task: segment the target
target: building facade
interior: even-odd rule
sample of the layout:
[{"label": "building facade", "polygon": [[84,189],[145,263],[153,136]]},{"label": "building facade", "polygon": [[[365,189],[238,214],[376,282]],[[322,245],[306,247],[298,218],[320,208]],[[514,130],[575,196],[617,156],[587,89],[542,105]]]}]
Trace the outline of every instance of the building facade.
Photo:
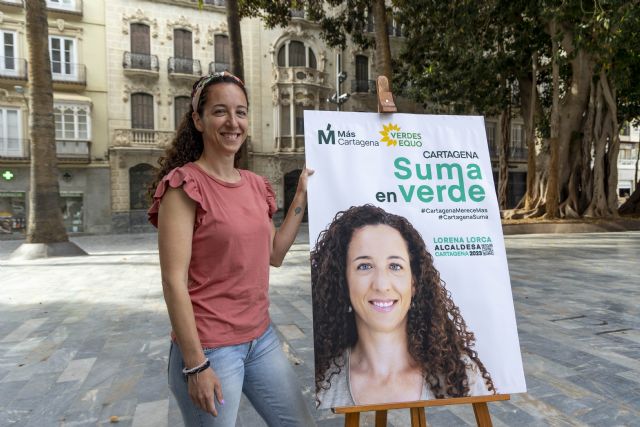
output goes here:
[{"label": "building facade", "polygon": [[640,127],[632,126],[628,123],[624,125],[620,134],[620,149],[618,159],[618,195],[622,203],[636,189],[636,184],[640,178]]},{"label": "building facade", "polygon": [[[106,126],[107,107],[106,98],[107,89],[105,43],[104,0],[47,0],[49,45],[54,94],[54,108],[61,205],[65,226],[69,232],[107,232],[111,229],[108,150]],[[24,233],[28,207],[30,145],[28,127],[29,107],[27,101],[30,89],[28,78],[28,46],[26,36],[25,10],[23,0],[1,0],[0,5],[0,40],[3,44],[0,64],[0,234]]]}]

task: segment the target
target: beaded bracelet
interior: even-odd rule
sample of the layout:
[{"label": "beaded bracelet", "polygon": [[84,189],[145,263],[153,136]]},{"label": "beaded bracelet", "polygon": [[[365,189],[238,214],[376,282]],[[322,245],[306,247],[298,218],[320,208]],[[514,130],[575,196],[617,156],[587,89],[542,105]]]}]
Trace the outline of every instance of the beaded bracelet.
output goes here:
[{"label": "beaded bracelet", "polygon": [[196,375],[210,367],[210,361],[209,359],[205,359],[205,361],[199,365],[195,367],[189,369],[185,367],[182,371],[183,375],[187,376]]}]

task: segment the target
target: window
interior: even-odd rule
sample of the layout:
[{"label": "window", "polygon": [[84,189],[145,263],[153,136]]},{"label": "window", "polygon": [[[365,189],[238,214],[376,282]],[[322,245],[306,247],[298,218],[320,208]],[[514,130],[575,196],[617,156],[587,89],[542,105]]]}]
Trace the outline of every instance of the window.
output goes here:
[{"label": "window", "polygon": [[10,157],[23,155],[23,150],[21,137],[20,114],[20,109],[0,108],[0,155]]},{"label": "window", "polygon": [[496,132],[496,123],[492,122],[485,122],[485,126],[487,138],[488,146],[489,146],[490,156],[493,157],[497,155],[496,138],[495,140]]},{"label": "window", "polygon": [[304,107],[301,105],[297,105],[296,103],[295,108],[295,132],[296,136],[303,136],[304,134]]},{"label": "window", "polygon": [[186,96],[178,96],[180,97],[175,97],[174,102],[174,117],[175,129],[177,129],[184,117],[190,110],[190,97]]},{"label": "window", "polygon": [[368,57],[361,55],[356,55],[355,60],[356,65],[355,74],[354,92],[368,92],[369,86],[368,82],[369,78],[369,73],[368,75],[369,68]]},{"label": "window", "polygon": [[86,105],[54,104],[54,111],[56,140],[65,140],[88,141],[91,139],[90,134],[90,107]]},{"label": "window", "polygon": [[131,95],[131,99],[132,129],[154,129],[154,119],[153,96],[145,93],[135,93]]},{"label": "window", "polygon": [[288,105],[280,105],[280,125],[281,133],[280,131],[281,136],[291,136],[291,127],[290,106]]},{"label": "window", "polygon": [[16,37],[15,32],[5,31],[0,31],[0,42],[2,45],[2,52],[0,58],[0,72],[4,75],[13,75],[17,74],[16,59],[17,52],[16,45]]},{"label": "window", "polygon": [[624,125],[621,130],[620,133],[621,136],[630,136],[630,126],[628,123]]},{"label": "window", "polygon": [[56,9],[71,10],[75,10],[76,4],[76,0],[46,0],[47,6],[50,8]]},{"label": "window", "polygon": [[130,27],[131,56],[132,68],[151,70],[150,39],[149,26],[139,23],[132,23]]},{"label": "window", "polygon": [[526,158],[526,149],[524,145],[524,129],[522,124],[512,124],[511,129],[510,150],[509,157],[516,159],[521,159]]},{"label": "window", "polygon": [[156,170],[150,165],[142,163],[132,167],[129,171],[130,195],[130,210],[141,209],[148,209],[150,205],[150,199],[148,193],[148,188],[155,178]]},{"label": "window", "polygon": [[174,29],[174,59],[175,63],[174,70],[176,73],[193,74],[192,45],[192,35],[190,31],[183,29]]},{"label": "window", "polygon": [[224,71],[228,71],[230,67],[230,49],[229,40],[228,36],[224,35],[215,35],[214,38],[214,49],[215,66],[213,71],[218,72]]},{"label": "window", "polygon": [[49,42],[50,54],[53,78],[70,80],[76,78],[75,49],[75,39],[65,37],[53,36],[49,36]]},{"label": "window", "polygon": [[279,48],[277,58],[278,66],[283,67],[304,67],[316,69],[317,67],[317,63],[315,55],[312,49],[299,41],[289,41]]}]

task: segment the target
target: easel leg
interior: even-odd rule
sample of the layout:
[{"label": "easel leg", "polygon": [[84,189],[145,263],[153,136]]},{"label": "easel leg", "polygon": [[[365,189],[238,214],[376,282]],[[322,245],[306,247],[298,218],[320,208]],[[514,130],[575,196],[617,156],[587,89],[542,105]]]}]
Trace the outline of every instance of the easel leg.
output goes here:
[{"label": "easel leg", "polygon": [[352,412],[354,413],[349,413],[345,414],[345,427],[359,427],[359,423],[360,413],[356,412]]},{"label": "easel leg", "polygon": [[487,402],[481,402],[479,403],[473,403],[473,408],[476,420],[477,426],[480,427],[492,427],[492,423],[489,412]]},{"label": "easel leg", "polygon": [[411,417],[411,426],[414,427],[427,427],[425,411],[425,409],[421,407],[419,408],[412,408],[410,409]]},{"label": "easel leg", "polygon": [[380,411],[376,411],[375,414],[375,427],[386,427],[387,425],[387,412],[386,410],[382,410]]}]

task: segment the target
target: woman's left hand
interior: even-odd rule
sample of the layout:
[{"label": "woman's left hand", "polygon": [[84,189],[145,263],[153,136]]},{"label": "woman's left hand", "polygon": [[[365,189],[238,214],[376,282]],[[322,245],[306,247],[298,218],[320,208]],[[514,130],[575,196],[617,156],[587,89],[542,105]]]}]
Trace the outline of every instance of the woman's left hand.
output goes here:
[{"label": "woman's left hand", "polygon": [[306,193],[307,191],[308,177],[312,175],[313,175],[314,171],[313,169],[309,169],[305,166],[299,178],[298,184],[297,187],[297,192],[299,192]]}]

